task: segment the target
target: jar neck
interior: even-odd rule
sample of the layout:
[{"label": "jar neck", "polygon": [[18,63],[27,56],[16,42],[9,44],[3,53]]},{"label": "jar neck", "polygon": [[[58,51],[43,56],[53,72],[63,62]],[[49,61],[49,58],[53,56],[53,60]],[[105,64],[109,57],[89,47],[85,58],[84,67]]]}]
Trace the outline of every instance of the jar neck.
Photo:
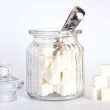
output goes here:
[{"label": "jar neck", "polygon": [[33,38],[35,42],[44,43],[48,43],[61,42],[68,42],[66,41],[77,42],[78,40],[78,36],[65,36],[67,37],[62,36],[62,38],[57,38],[59,37],[53,38],[51,38],[51,39],[45,36],[43,37],[38,37],[34,36]]}]

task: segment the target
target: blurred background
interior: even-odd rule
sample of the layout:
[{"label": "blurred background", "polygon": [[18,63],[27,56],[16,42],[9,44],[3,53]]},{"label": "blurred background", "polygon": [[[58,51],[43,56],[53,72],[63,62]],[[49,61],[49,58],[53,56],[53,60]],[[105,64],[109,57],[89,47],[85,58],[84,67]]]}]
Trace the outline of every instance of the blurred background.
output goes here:
[{"label": "blurred background", "polygon": [[43,28],[57,28],[61,29],[70,12],[73,8],[75,5],[79,5],[81,7],[86,10],[86,15],[83,20],[77,28],[78,29],[82,29],[83,33],[79,37],[79,41],[81,42],[85,49],[85,79],[86,85],[91,85],[92,77],[95,74],[99,74],[100,72],[100,65],[103,64],[110,64],[110,30],[109,32],[110,26],[110,1],[108,0],[0,0],[0,63],[4,62],[12,65],[12,71],[13,75],[18,77],[24,80],[25,82],[26,70],[26,48],[29,43],[33,40],[32,36],[28,34],[28,30],[32,29]]}]

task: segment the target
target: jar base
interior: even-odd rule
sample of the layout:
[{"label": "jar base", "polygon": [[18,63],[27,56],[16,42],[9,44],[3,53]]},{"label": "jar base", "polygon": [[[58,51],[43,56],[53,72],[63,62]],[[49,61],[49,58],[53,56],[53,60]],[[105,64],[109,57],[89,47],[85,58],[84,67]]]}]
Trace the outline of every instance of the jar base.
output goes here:
[{"label": "jar base", "polygon": [[58,97],[46,96],[40,96],[36,95],[38,96],[33,96],[32,94],[28,93],[28,96],[33,99],[36,100],[40,101],[38,100],[43,101],[65,101],[79,98],[83,95],[83,91],[82,93],[76,95],[70,96],[58,96],[60,97],[56,96]]},{"label": "jar base", "polygon": [[4,96],[0,96],[0,103],[3,102],[11,102],[16,100],[17,99],[17,95],[15,94],[11,94],[10,96],[6,95]]}]

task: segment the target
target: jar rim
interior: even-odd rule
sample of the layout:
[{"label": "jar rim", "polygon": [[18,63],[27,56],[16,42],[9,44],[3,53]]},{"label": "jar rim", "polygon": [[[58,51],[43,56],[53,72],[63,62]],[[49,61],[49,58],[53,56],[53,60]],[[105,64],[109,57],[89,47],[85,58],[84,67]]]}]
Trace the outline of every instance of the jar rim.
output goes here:
[{"label": "jar rim", "polygon": [[[82,33],[82,30],[66,31],[53,30],[45,29],[40,29],[38,30],[31,30],[27,31],[30,32],[28,33],[34,36],[34,38],[44,38],[44,36],[46,36],[50,39],[57,38],[63,38],[69,36],[67,37],[72,36],[74,37],[75,35],[75,37]],[[45,39],[46,39],[46,38],[45,37]]]},{"label": "jar rim", "polygon": [[45,33],[53,34],[51,33],[56,34],[54,33],[58,34],[65,33],[77,34],[81,34],[82,32],[82,30],[80,29],[72,31],[63,31],[55,30],[43,29],[40,29],[36,30],[31,30],[27,31],[30,32],[28,33],[33,35],[40,34],[47,34]]}]

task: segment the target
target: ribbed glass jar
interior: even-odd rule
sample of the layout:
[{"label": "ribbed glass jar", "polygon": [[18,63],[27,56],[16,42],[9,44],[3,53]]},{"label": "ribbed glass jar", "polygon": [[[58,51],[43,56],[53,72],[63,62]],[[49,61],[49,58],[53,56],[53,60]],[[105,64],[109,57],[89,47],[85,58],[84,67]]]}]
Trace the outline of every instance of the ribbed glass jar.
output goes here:
[{"label": "ribbed glass jar", "polygon": [[77,30],[73,32],[63,31],[42,31],[32,30],[28,32],[32,35],[33,35],[34,40],[31,42],[27,48],[27,57],[26,61],[27,75],[27,91],[28,93],[32,98],[44,100],[65,100],[80,97],[83,93],[84,86],[83,61],[83,49],[82,45],[78,42],[78,36],[81,32],[81,30]]}]

